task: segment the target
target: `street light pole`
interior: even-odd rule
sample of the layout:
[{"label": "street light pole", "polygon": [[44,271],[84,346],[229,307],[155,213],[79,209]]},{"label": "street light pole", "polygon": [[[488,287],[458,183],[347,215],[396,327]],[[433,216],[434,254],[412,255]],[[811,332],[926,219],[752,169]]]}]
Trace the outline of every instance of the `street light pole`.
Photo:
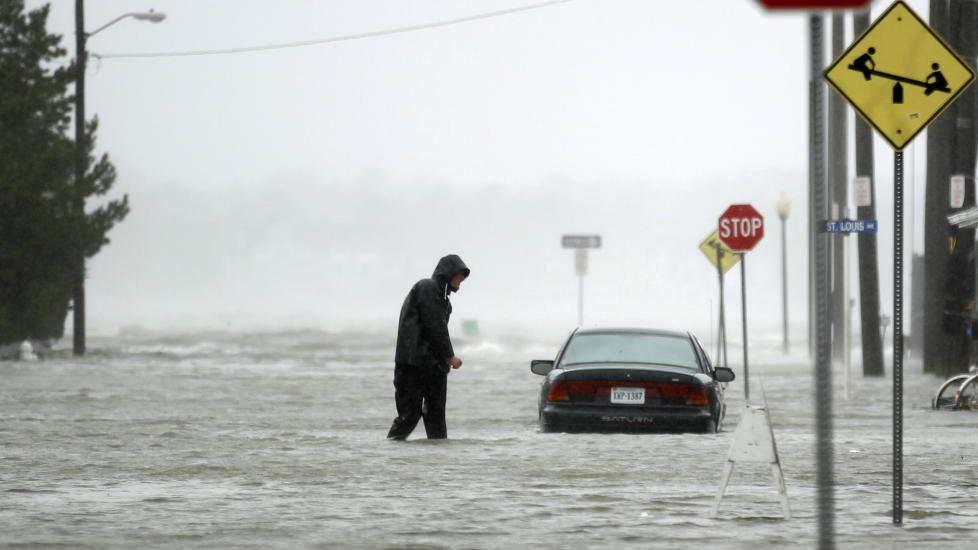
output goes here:
[{"label": "street light pole", "polygon": [[776,208],[781,221],[782,275],[782,296],[783,330],[783,354],[789,354],[788,326],[787,284],[786,239],[786,220],[790,211],[791,201],[787,194],[782,191],[776,200]]},{"label": "street light pole", "polygon": [[84,31],[84,0],[76,0],[75,10],[76,38],[75,133],[75,153],[74,193],[72,205],[73,220],[77,225],[76,238],[79,240],[73,251],[75,255],[72,269],[73,291],[73,354],[77,356],[84,355],[86,349],[85,302],[85,253],[82,244],[85,215],[85,198],[83,183],[87,166],[88,149],[85,133],[85,77],[87,57],[86,42],[88,37],[127,17],[158,23],[165,18],[165,14],[154,12],[132,12],[121,15],[90,33]]}]

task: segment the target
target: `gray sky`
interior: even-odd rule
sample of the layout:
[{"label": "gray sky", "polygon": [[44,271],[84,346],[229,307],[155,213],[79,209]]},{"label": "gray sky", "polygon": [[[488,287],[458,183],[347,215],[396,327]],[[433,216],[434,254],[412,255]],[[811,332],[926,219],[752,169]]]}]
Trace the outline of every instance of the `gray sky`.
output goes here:
[{"label": "gray sky", "polygon": [[[288,49],[210,56],[90,59],[86,113],[99,116],[98,149],[109,153],[120,174],[114,193],[129,193],[134,212],[110,234],[114,242],[89,264],[89,319],[94,330],[130,323],[236,324],[258,322],[340,326],[354,322],[390,322],[410,284],[429,273],[440,255],[458,251],[474,273],[456,299],[456,317],[503,324],[540,319],[568,329],[576,322],[577,285],[571,252],[558,248],[561,233],[601,233],[606,247],[593,253],[586,288],[586,323],[624,322],[692,326],[706,338],[716,301],[716,275],[697,247],[730,203],[752,203],[767,219],[766,239],[748,256],[748,298],[754,326],[780,327],[779,223],[773,204],[782,189],[795,200],[789,226],[792,321],[803,321],[807,288],[804,231],[807,178],[808,19],[804,13],[768,13],[753,0],[579,0],[484,20],[394,35]],[[529,1],[268,1],[88,0],[85,26],[91,30],[128,11],[152,8],[168,16],[160,25],[126,19],[89,38],[92,54],[190,51],[289,43],[423,24],[533,4]],[[74,56],[74,2],[56,1],[48,24]],[[879,187],[881,266],[892,259],[891,185]],[[877,139],[877,180],[891,182],[891,150]],[[907,166],[912,180],[925,142],[920,136]],[[727,295],[739,292],[739,274],[732,270]],[[924,18],[928,5],[920,0],[908,2]],[[890,287],[884,279],[882,303],[889,310]],[[739,297],[732,296],[729,309],[739,318]],[[875,2],[874,17],[887,5]]]}]

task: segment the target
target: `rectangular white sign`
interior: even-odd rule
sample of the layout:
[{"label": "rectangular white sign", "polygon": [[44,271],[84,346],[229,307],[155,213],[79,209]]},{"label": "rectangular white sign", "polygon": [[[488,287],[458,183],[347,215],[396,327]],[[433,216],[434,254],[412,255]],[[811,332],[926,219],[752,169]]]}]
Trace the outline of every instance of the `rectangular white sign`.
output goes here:
[{"label": "rectangular white sign", "polygon": [[854,188],[853,192],[854,196],[854,202],[856,207],[861,207],[872,206],[872,198],[871,181],[869,177],[863,176],[854,178]]},{"label": "rectangular white sign", "polygon": [[960,208],[963,206],[965,198],[965,176],[961,175],[953,175],[950,179],[950,208]]}]

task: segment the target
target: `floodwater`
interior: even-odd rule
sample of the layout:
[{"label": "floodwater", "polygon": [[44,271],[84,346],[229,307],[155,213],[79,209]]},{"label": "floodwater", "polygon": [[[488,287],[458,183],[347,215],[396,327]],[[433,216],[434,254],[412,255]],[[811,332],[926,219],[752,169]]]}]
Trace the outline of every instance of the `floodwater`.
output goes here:
[{"label": "floodwater", "polygon": [[[715,519],[709,515],[743,402],[742,364],[732,364],[739,378],[728,386],[728,423],[720,434],[541,434],[536,427],[536,399],[540,378],[529,372],[529,359],[553,357],[558,342],[522,335],[456,343],[466,365],[449,375],[449,440],[428,442],[421,425],[406,444],[384,440],[393,415],[392,333],[285,331],[244,333],[198,332],[184,334],[135,332],[89,339],[89,355],[77,360],[65,352],[37,362],[0,362],[0,547],[136,548],[141,547],[249,548],[743,548],[814,547],[817,541],[812,368],[804,349],[784,358],[773,344],[752,344],[750,374],[752,403],[765,394],[794,517],[785,520],[768,465],[738,464]],[[949,542],[973,543],[978,523],[978,414],[930,411],[930,398],[940,381],[908,363],[905,376],[903,526],[892,524],[892,379],[853,376],[852,399],[846,401],[841,366],[835,372],[834,426],[836,541],[839,548],[947,548]]]}]

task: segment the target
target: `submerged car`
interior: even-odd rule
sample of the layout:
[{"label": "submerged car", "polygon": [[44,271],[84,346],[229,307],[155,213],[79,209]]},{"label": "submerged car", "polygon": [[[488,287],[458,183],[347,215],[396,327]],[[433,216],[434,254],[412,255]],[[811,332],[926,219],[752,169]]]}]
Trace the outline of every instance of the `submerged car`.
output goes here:
[{"label": "submerged car", "polygon": [[591,432],[720,431],[725,414],[724,393],[725,385],[736,377],[730,368],[713,366],[696,337],[689,332],[633,328],[586,328],[573,331],[552,360],[531,360],[531,372],[546,377],[541,386],[538,405],[540,428],[546,432]]}]

